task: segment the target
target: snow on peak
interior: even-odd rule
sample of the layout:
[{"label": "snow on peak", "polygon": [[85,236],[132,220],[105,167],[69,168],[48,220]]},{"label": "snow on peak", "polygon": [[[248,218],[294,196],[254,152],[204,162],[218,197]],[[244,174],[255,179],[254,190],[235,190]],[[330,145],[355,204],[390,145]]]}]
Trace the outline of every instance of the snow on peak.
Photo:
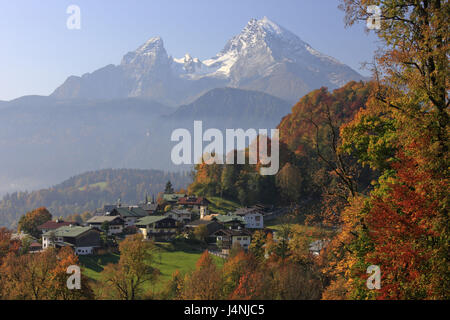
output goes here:
[{"label": "snow on peak", "polygon": [[128,53],[123,57],[121,65],[140,63],[141,65],[142,63],[153,64],[157,60],[164,61],[168,59],[167,53],[164,47],[163,39],[159,36],[151,38],[148,40],[136,50]]},{"label": "snow on peak", "polygon": [[136,50],[136,53],[140,54],[144,54],[153,52],[157,50],[164,49],[164,44],[162,38],[159,36],[155,37],[153,37],[148,40],[141,46]]}]

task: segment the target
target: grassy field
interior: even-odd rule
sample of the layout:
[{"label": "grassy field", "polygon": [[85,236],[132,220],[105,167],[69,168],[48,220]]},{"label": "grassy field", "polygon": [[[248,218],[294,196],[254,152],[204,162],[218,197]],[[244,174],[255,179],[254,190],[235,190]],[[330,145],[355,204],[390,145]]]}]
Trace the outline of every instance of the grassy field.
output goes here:
[{"label": "grassy field", "polygon": [[209,205],[209,210],[213,213],[226,214],[226,213],[235,211],[238,208],[242,206],[238,204],[238,203],[218,197],[207,197],[207,198],[211,203],[210,207]]},{"label": "grassy field", "polygon": [[323,228],[316,226],[308,226],[303,224],[297,223],[285,223],[279,219],[274,219],[276,220],[271,221],[265,225],[265,227],[278,231],[285,225],[289,225],[292,231],[298,233],[302,234],[306,234],[311,241],[322,239],[330,239],[335,235],[335,231],[329,229]]},{"label": "grassy field", "polygon": [[[195,264],[203,252],[188,245],[177,245],[175,246],[169,243],[156,243],[157,250],[155,251],[153,267],[154,267],[160,270],[161,274],[158,281],[154,284],[148,284],[146,289],[150,289],[154,292],[160,291],[171,277],[173,273],[177,270],[184,274],[195,269]],[[100,256],[80,256],[79,258],[82,265],[83,266],[82,273],[89,278],[95,280],[99,280],[101,272],[106,264],[111,263],[118,263],[120,256],[115,254],[107,254]],[[224,260],[214,256],[213,257],[219,267],[223,265]]]}]

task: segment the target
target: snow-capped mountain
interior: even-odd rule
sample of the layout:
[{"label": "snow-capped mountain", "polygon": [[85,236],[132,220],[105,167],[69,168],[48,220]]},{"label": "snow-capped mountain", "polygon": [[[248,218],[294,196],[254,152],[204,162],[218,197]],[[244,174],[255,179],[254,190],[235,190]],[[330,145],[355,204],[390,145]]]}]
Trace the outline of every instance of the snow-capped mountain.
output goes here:
[{"label": "snow-capped mountain", "polygon": [[69,77],[63,85],[56,89],[52,95],[61,98],[107,98],[130,97],[148,97],[167,104],[175,105],[189,102],[209,90],[218,87],[231,87],[261,91],[294,102],[309,91],[324,86],[333,89],[341,86],[351,80],[363,80],[362,76],[349,67],[330,57],[319,52],[303,41],[296,35],[265,17],[261,20],[251,19],[239,35],[233,37],[215,57],[203,61],[188,54],[181,58],[172,58],[165,50],[163,40],[159,37],[151,38],[136,50],[128,53],[124,56],[120,65],[116,66],[111,65],[79,77]]}]

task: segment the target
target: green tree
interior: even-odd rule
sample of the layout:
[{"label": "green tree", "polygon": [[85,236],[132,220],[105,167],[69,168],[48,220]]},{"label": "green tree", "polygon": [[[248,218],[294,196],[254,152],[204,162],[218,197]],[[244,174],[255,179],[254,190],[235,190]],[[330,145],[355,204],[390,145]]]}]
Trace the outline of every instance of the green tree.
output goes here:
[{"label": "green tree", "polygon": [[174,191],[171,181],[169,180],[166,184],[164,192],[166,194],[173,194],[174,192]]}]

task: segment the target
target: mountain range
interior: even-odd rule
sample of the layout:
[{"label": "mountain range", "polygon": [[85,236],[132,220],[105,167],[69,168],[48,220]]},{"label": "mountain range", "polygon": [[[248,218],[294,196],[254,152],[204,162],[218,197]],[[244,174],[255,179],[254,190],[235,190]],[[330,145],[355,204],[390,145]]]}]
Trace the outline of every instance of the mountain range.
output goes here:
[{"label": "mountain range", "polygon": [[352,69],[333,58],[319,52],[288,30],[265,17],[259,20],[251,19],[241,33],[229,40],[224,47],[216,56],[203,61],[188,54],[179,59],[168,56],[162,37],[152,37],[137,49],[124,55],[119,65],[109,65],[80,77],[72,76],[53,92],[52,96],[61,99],[84,98],[105,98],[144,97],[173,106],[189,103],[209,90],[218,87],[230,87],[264,92],[293,103],[297,102],[301,96],[324,85],[330,89],[338,88],[351,80],[363,80],[362,76]]},{"label": "mountain range", "polygon": [[49,96],[26,96],[10,101],[0,101],[0,147],[3,151],[0,160],[0,194],[21,190],[34,190],[47,187],[79,173],[107,168],[129,168],[175,170],[189,170],[190,166],[180,168],[173,165],[170,159],[170,152],[175,143],[170,141],[171,132],[176,128],[192,129],[193,120],[204,120],[204,128],[275,128],[283,116],[289,113],[294,102],[313,89],[325,86],[331,89],[339,87],[351,80],[360,80],[364,78],[349,67],[317,51],[291,32],[266,18],[259,20],[251,19],[242,32],[231,39],[215,57],[202,61],[188,54],[179,59],[169,56],[160,37],[151,38],[136,50],[125,54],[119,65],[110,65],[80,77],[71,76]]}]

